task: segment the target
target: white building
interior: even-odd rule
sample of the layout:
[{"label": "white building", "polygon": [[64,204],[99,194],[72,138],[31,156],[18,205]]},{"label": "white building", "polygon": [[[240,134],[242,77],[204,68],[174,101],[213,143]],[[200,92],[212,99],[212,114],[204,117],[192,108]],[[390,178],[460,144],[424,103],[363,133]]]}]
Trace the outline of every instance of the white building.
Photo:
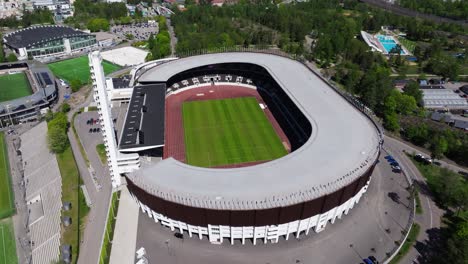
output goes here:
[{"label": "white building", "polygon": [[118,153],[114,125],[112,121],[110,101],[108,98],[108,94],[104,72],[101,64],[102,59],[98,50],[89,54],[89,62],[94,93],[93,96],[98,108],[99,118],[102,128],[102,132],[106,149],[106,154],[108,159],[108,163],[113,189],[121,185],[121,179],[120,174],[123,173],[130,172],[135,169],[139,168],[139,155],[135,153],[129,154]]}]

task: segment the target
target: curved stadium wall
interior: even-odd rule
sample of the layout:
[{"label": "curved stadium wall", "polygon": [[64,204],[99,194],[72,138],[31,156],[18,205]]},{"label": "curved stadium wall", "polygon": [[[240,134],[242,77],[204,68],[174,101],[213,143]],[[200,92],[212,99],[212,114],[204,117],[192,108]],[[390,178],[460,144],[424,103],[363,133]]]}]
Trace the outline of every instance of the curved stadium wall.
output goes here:
[{"label": "curved stadium wall", "polygon": [[[338,185],[327,192],[312,199],[298,196],[293,192],[286,198],[281,200],[274,205],[267,205],[252,201],[246,206],[243,200],[239,198],[237,208],[215,208],[210,201],[195,201],[188,198],[180,198],[185,202],[179,202],[173,199],[171,194],[155,191],[150,188],[136,176],[131,174],[127,175],[128,189],[139,205],[142,211],[158,222],[174,231],[181,232],[187,232],[189,236],[207,237],[211,243],[222,243],[224,239],[229,239],[232,245],[236,239],[243,244],[250,239],[255,245],[259,239],[263,242],[278,242],[280,237],[284,236],[286,240],[293,236],[298,237],[302,234],[309,234],[310,230],[320,232],[325,228],[328,222],[334,223],[338,219],[347,214],[359,201],[368,188],[381,146],[376,144],[377,151],[369,154],[369,162],[353,170],[354,176],[353,180],[345,184]],[[312,131],[311,123],[290,97],[272,77],[266,69],[253,63],[247,63],[231,62],[200,66],[176,73],[166,81],[168,92],[167,96],[171,96],[171,88],[175,83],[198,76],[221,74],[233,74],[250,78],[255,82],[258,92],[266,103],[290,141],[293,152],[301,148],[310,138]],[[287,171],[281,171],[285,180],[293,175]],[[175,189],[173,196],[183,195]],[[310,166],[308,163],[302,166]],[[174,176],[178,174],[175,170]]]}]

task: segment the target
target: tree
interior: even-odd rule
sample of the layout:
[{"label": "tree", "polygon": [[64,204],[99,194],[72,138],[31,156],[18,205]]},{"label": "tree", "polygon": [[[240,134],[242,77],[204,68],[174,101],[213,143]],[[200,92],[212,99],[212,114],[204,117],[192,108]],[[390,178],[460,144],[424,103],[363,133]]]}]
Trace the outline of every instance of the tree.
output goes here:
[{"label": "tree", "polygon": [[92,19],[87,23],[87,27],[91,32],[104,31],[108,31],[109,29],[109,21],[103,18],[96,18]]},{"label": "tree", "polygon": [[73,92],[75,92],[79,90],[81,88],[82,84],[80,80],[78,79],[73,79],[70,83],[71,88]]},{"label": "tree", "polygon": [[66,114],[62,112],[57,112],[54,116],[48,123],[48,129],[47,136],[49,149],[54,153],[61,153],[68,147],[69,143],[67,133],[68,126],[68,122]]},{"label": "tree", "polygon": [[445,138],[440,136],[436,136],[438,137],[433,137],[433,138],[430,144],[431,156],[438,159],[442,157],[445,152],[446,152],[448,148],[448,144]]},{"label": "tree", "polygon": [[423,100],[423,94],[421,90],[420,88],[419,90],[419,85],[418,83],[414,81],[410,81],[403,89],[403,93],[406,95],[412,96],[415,100],[419,106],[422,106]]},{"label": "tree", "polygon": [[400,127],[398,121],[398,117],[396,113],[389,113],[391,114],[386,114],[384,118],[384,126],[387,130],[394,131],[398,131]]},{"label": "tree", "polygon": [[7,61],[10,62],[14,62],[18,61],[17,57],[14,53],[10,53],[7,57]]},{"label": "tree", "polygon": [[48,131],[48,145],[50,150],[54,153],[61,153],[66,150],[69,144],[67,134],[63,132],[56,128],[50,128]]},{"label": "tree", "polygon": [[61,111],[64,113],[66,113],[70,111],[71,109],[70,105],[67,103],[63,103],[61,106]]}]

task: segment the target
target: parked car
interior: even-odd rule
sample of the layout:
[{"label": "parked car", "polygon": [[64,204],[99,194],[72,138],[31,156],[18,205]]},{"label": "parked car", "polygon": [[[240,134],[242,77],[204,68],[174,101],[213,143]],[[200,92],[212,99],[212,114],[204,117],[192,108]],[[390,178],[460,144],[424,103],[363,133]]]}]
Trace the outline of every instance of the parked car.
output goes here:
[{"label": "parked car", "polygon": [[97,128],[93,128],[93,132],[97,132]]},{"label": "parked car", "polygon": [[175,233],[174,234],[174,235],[176,238],[183,239],[184,237],[182,233],[177,232]]},{"label": "parked car", "polygon": [[374,256],[370,256],[367,258],[373,262],[373,263],[378,264],[379,264],[379,263],[375,257]]},{"label": "parked car", "polygon": [[395,161],[393,162],[391,162],[390,165],[393,166],[399,166],[399,163]]},{"label": "parked car", "polygon": [[91,127],[89,130],[89,133],[93,133],[93,129]]},{"label": "parked car", "polygon": [[393,172],[397,173],[401,173],[401,167],[397,166],[391,166]]},{"label": "parked car", "polygon": [[100,132],[102,130],[99,128],[97,128],[96,132]]}]

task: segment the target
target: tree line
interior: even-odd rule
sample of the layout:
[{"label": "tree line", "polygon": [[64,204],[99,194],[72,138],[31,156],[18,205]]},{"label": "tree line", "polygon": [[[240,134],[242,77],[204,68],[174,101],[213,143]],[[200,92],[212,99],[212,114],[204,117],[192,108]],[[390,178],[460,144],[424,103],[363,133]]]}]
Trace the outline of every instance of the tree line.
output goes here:
[{"label": "tree line", "polygon": [[19,19],[14,16],[7,17],[0,19],[0,27],[8,27],[12,28],[23,27],[28,27],[32,25],[39,24],[54,24],[53,14],[50,10],[46,9],[37,9],[30,11],[24,10],[21,19]]},{"label": "tree line", "polygon": [[422,1],[414,0],[399,0],[398,3],[403,7],[407,8],[423,13],[431,14],[445,17],[463,20],[468,20],[468,1],[457,1],[435,0],[426,0]]},{"label": "tree line", "polygon": [[110,3],[104,2],[97,2],[89,0],[76,0],[73,5],[74,5],[74,16],[66,19],[65,23],[72,25],[77,28],[79,28],[85,25],[92,28],[89,29],[93,31],[105,30],[109,30],[109,25],[112,20],[118,20],[122,18],[127,16],[127,9],[125,3],[120,3],[114,2]]},{"label": "tree line", "polygon": [[158,24],[158,28],[159,30],[155,37],[154,34],[151,34],[148,40],[148,48],[150,51],[146,58],[147,61],[154,60],[166,57],[171,54],[171,42],[170,35],[168,30],[166,18],[164,16],[160,16],[157,18]]}]

